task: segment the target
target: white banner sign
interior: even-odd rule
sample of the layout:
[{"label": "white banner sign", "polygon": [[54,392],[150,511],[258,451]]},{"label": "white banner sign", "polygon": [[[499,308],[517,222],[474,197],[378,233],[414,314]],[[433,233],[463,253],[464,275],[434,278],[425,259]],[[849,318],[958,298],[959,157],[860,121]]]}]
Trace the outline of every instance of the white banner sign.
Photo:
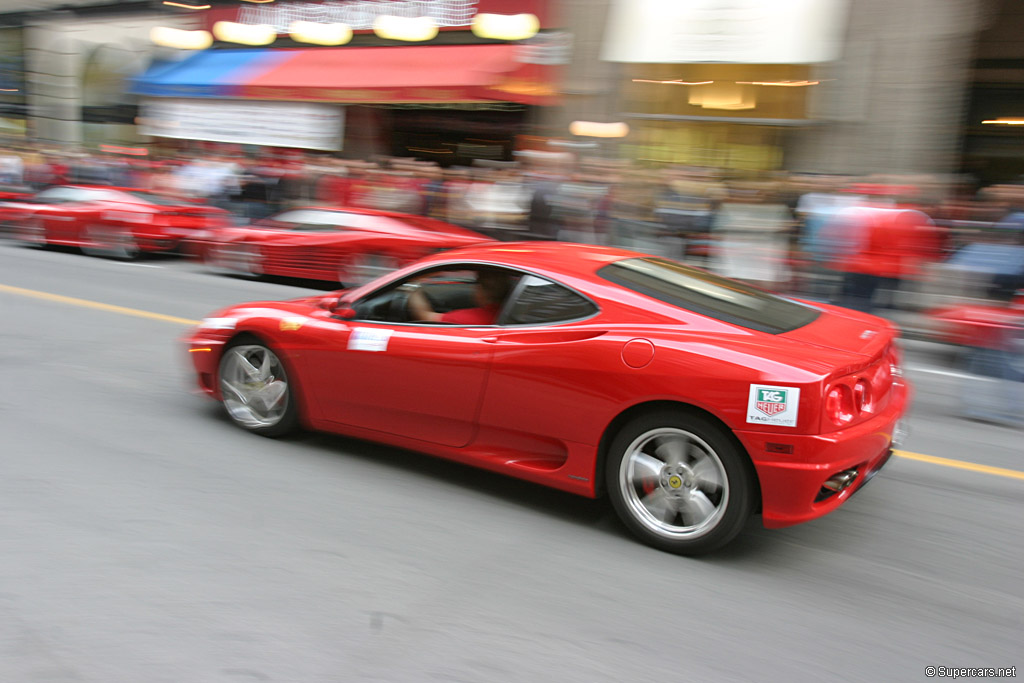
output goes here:
[{"label": "white banner sign", "polygon": [[140,133],[151,136],[210,141],[239,144],[338,151],[342,148],[344,116],[344,107],[336,105],[294,102],[271,102],[199,99],[148,98],[142,102],[139,123]]},{"label": "white banner sign", "polygon": [[840,56],[848,10],[848,0],[615,0],[605,39],[603,58],[609,61],[635,63],[729,63],[752,64],[797,64],[833,61]]}]

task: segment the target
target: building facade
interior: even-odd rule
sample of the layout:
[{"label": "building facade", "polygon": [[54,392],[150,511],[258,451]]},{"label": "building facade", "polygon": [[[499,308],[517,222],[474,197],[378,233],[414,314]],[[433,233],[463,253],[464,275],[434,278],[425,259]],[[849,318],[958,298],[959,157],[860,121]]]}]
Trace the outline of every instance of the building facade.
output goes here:
[{"label": "building facade", "polygon": [[[504,73],[505,94],[436,87],[424,97],[389,94],[384,86],[356,87],[327,73],[321,93],[275,90],[266,100],[327,103],[345,108],[344,152],[352,155],[405,154],[437,161],[467,141],[450,139],[455,132],[483,141],[502,139],[500,147],[484,153],[507,158],[515,137],[562,138],[588,153],[619,156],[644,163],[718,166],[742,172],[785,170],[816,173],[973,173],[986,180],[1003,180],[1024,174],[1024,126],[982,123],[1024,114],[1024,4],[1015,0],[665,0],[461,0],[450,7],[467,15],[425,43],[414,45],[374,38],[364,25],[344,51],[367,47],[412,51],[426,46],[502,42],[473,39],[468,26],[474,13],[531,11],[541,15],[542,35],[525,49],[546,72],[543,78]],[[210,11],[176,9],[154,2],[103,3],[25,0],[14,13],[0,13],[0,135],[76,145],[146,141],[136,124],[140,100],[131,83],[155,64],[184,56],[152,44],[148,32],[159,25],[189,30],[210,27],[215,20],[262,21],[259,16],[321,11],[346,12],[409,10],[416,3],[351,0],[311,3],[213,2]],[[607,140],[574,137],[569,130],[573,121],[622,122],[630,127],[626,138]],[[269,50],[300,47],[282,34]],[[256,88],[231,97],[260,101]]]}]

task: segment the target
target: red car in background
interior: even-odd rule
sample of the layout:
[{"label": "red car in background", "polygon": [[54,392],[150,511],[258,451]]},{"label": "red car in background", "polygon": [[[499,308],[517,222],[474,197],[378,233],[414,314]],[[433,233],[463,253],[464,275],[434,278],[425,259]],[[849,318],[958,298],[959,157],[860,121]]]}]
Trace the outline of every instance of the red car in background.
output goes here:
[{"label": "red car in background", "polygon": [[929,326],[926,331],[934,340],[966,347],[981,349],[1005,349],[1009,347],[1020,347],[1024,328],[1024,289],[1019,289],[1024,283],[1024,245],[1004,242],[975,242],[963,246],[945,262],[936,266],[931,275],[934,291],[928,293],[932,303],[928,311]]},{"label": "red car in background", "polygon": [[414,260],[436,252],[491,240],[483,235],[437,220],[421,216],[359,208],[321,207],[304,207],[286,210],[250,225],[219,231],[204,247],[204,262],[215,268],[244,274],[292,277],[339,282],[350,286],[364,283]]},{"label": "red car in background", "polygon": [[32,194],[32,189],[26,186],[5,184],[0,183],[0,202],[15,201],[26,198]]},{"label": "red car in background", "polygon": [[1024,290],[1016,293],[1015,298],[1009,303],[989,302],[966,303],[946,306],[930,312],[933,338],[938,341],[964,347],[1011,351],[1018,363],[1024,364]]},{"label": "red car in background", "polygon": [[[668,551],[695,555],[716,549],[736,537],[751,514],[760,513],[765,527],[781,527],[811,520],[837,509],[884,465],[902,432],[898,426],[909,405],[909,390],[902,377],[894,327],[884,319],[832,306],[794,301],[672,261],[617,249],[580,244],[499,242],[436,254],[357,289],[289,301],[241,303],[204,320],[185,340],[201,391],[222,402],[235,425],[258,434],[277,437],[301,425],[425,452],[588,497],[607,496],[626,526],[645,542]],[[434,317],[423,317],[424,297]]]},{"label": "red car in background", "polygon": [[0,222],[6,225],[8,233],[20,241],[37,246],[71,246],[93,255],[132,259],[146,253],[188,250],[190,243],[214,230],[233,225],[231,214],[223,209],[136,189],[101,186],[66,185],[50,187],[22,200],[0,203]]}]

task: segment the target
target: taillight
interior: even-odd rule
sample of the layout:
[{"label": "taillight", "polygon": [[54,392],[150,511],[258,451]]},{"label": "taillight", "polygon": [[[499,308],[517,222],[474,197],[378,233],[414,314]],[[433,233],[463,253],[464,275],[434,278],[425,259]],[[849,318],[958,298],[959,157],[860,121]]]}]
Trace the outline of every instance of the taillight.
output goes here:
[{"label": "taillight", "polygon": [[854,405],[858,412],[870,412],[872,405],[872,397],[871,386],[865,379],[861,379],[856,382],[853,389],[854,397]]},{"label": "taillight", "polygon": [[847,385],[835,385],[830,390],[827,395],[825,404],[826,414],[833,423],[838,426],[842,426],[850,423],[854,418],[856,412],[853,393]]}]

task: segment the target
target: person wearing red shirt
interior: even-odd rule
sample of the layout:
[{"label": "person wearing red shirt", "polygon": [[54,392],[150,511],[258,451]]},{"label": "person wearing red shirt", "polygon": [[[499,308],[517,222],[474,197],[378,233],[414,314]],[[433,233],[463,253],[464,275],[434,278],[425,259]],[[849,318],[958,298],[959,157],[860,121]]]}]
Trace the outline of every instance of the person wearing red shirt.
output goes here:
[{"label": "person wearing red shirt", "polygon": [[408,308],[413,320],[461,325],[490,325],[494,324],[500,311],[501,306],[511,287],[511,281],[506,274],[495,271],[483,270],[478,273],[474,294],[477,307],[458,309],[443,313],[434,311],[428,299],[421,289],[415,290],[409,297]]}]

